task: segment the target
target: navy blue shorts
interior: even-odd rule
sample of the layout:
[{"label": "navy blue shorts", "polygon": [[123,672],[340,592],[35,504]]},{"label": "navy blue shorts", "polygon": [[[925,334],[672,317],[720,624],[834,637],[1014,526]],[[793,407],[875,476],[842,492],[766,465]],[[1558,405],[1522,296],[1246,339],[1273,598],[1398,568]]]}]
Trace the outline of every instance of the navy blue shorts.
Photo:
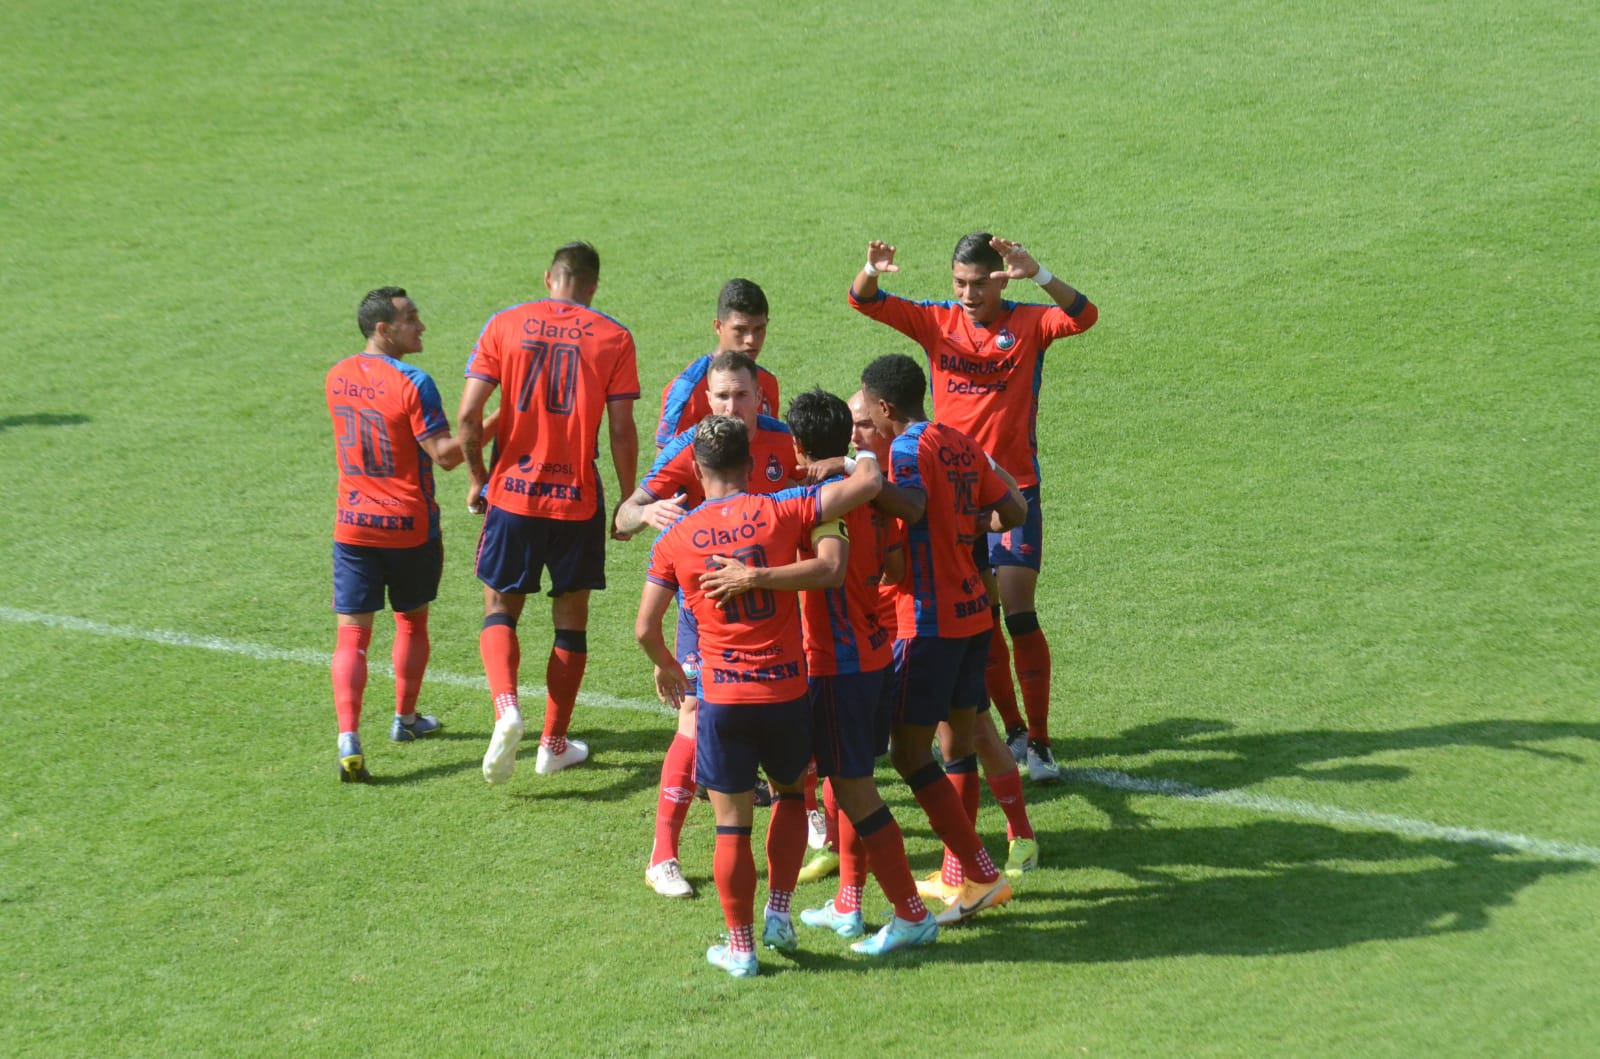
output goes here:
[{"label": "navy blue shorts", "polygon": [[988,705],[985,681],[991,629],[965,638],[919,637],[908,640],[897,640],[894,649],[896,684],[894,723],[930,727],[947,720],[951,711],[958,709],[984,710]]},{"label": "navy blue shorts", "polygon": [[675,639],[675,658],[691,678],[690,696],[699,699],[702,693],[699,672],[702,662],[699,651],[698,626],[692,613],[684,604],[682,590],[677,593],[678,612]]},{"label": "navy blue shorts", "polygon": [[476,574],[480,581],[497,592],[527,595],[537,593],[541,587],[540,572],[548,568],[551,584],[548,595],[554,597],[581,590],[605,589],[605,506],[602,498],[593,518],[580,522],[519,515],[490,506],[485,516],[477,554]]},{"label": "navy blue shorts", "polygon": [[1027,517],[1022,525],[1004,533],[992,533],[988,535],[989,551],[989,565],[1026,567],[1037,572],[1041,568],[1043,538],[1040,487],[1035,485],[1020,490],[1027,503]]},{"label": "navy blue shorts", "polygon": [[874,775],[876,757],[887,754],[896,683],[892,668],[887,667],[873,672],[814,677],[809,679],[809,694],[812,711],[813,750],[819,775],[846,778],[865,778]]},{"label": "navy blue shorts", "polygon": [[754,790],[758,766],[775,782],[786,785],[797,782],[811,760],[811,712],[808,696],[782,703],[727,705],[701,701],[697,713],[696,781],[709,789],[730,795]]},{"label": "navy blue shorts", "polygon": [[442,571],[442,541],[435,539],[413,548],[392,548],[334,543],[332,559],[333,579],[333,611],[340,614],[372,613],[383,610],[386,588],[391,607],[398,612],[412,611],[430,603],[436,598]]}]

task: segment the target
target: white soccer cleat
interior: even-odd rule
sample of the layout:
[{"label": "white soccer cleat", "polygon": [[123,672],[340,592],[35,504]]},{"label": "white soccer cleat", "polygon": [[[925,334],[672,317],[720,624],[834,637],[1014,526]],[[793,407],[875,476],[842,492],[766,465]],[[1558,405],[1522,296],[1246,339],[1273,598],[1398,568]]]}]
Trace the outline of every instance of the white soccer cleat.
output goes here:
[{"label": "white soccer cleat", "polygon": [[542,743],[539,748],[535,768],[537,773],[541,775],[553,774],[586,761],[589,756],[588,745],[582,741],[568,738],[565,750],[559,754],[553,754]]},{"label": "white soccer cleat", "polygon": [[497,785],[509,781],[515,770],[518,745],[523,735],[524,727],[519,711],[508,710],[495,724],[489,747],[483,759],[483,776],[490,785]]},{"label": "white soccer cleat", "polygon": [[1060,770],[1049,745],[1036,741],[1030,741],[1027,753],[1027,766],[1030,780],[1036,783],[1054,783],[1060,780]]},{"label": "white soccer cleat", "polygon": [[824,813],[819,810],[810,810],[807,815],[808,819],[808,845],[811,849],[818,850],[824,849],[827,845],[827,834],[826,819]]},{"label": "white soccer cleat", "polygon": [[677,858],[671,858],[647,869],[645,876],[646,881],[658,895],[674,898],[690,898],[694,896],[694,889],[682,873],[680,863]]}]

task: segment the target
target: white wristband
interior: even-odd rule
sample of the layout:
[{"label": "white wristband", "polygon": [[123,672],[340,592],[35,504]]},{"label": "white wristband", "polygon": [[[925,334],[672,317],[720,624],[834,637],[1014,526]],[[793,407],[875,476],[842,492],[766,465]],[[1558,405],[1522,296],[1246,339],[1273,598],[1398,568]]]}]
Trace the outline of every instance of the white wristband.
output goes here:
[{"label": "white wristband", "polygon": [[1053,273],[1041,264],[1032,278],[1035,283],[1042,287],[1046,286],[1054,278]]},{"label": "white wristband", "polygon": [[875,461],[878,459],[877,454],[872,449],[858,449],[856,455],[856,460],[867,459]]},{"label": "white wristband", "polygon": [[863,267],[863,271],[866,275],[874,277],[880,275],[879,271],[869,260]]},{"label": "white wristband", "polygon": [[857,461],[847,455],[844,459],[844,469],[847,474],[853,473]]}]

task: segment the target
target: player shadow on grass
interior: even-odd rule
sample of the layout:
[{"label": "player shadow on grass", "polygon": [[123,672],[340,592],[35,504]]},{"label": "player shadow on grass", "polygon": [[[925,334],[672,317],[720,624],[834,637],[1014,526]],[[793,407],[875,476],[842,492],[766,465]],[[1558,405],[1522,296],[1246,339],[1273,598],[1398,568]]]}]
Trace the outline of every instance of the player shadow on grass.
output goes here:
[{"label": "player shadow on grass", "polygon": [[[994,958],[1080,962],[1117,962],[1187,955],[1267,955],[1321,951],[1363,943],[1420,939],[1493,927],[1493,910],[1510,905],[1522,890],[1545,877],[1592,870],[1592,865],[1506,853],[1457,842],[1350,831],[1302,822],[1258,821],[1233,827],[1156,827],[1068,832],[1061,843],[1071,872],[1025,879],[1013,904],[994,918],[997,927],[1008,917],[1017,930],[1011,937],[996,937]],[[982,959],[989,939],[980,939],[971,955]],[[1085,889],[1071,884],[1088,878]]]},{"label": "player shadow on grass", "polygon": [[[654,790],[659,784],[662,755],[667,742],[657,730],[610,730],[594,727],[573,730],[572,735],[586,742],[590,749],[590,759],[581,765],[553,776],[539,776],[534,772],[539,736],[538,727],[530,725],[519,748],[517,773],[511,782],[513,798],[528,802],[580,799],[587,802],[623,801],[645,790]],[[486,734],[482,746],[488,746]]]},{"label": "player shadow on grass", "polygon": [[28,413],[0,417],[0,433],[16,427],[35,426],[53,427],[85,424],[91,421],[89,416],[76,413]]},{"label": "player shadow on grass", "polygon": [[[1127,730],[1114,738],[1061,739],[1057,753],[1066,764],[1107,762],[1133,778],[1213,789],[1234,789],[1284,777],[1331,782],[1397,781],[1411,776],[1412,768],[1400,764],[1361,760],[1374,755],[1400,751],[1476,747],[1517,752],[1550,761],[1586,764],[1585,756],[1537,745],[1558,740],[1583,740],[1600,743],[1600,724],[1567,722],[1479,721],[1375,731],[1318,729],[1261,733],[1236,733],[1232,724],[1218,720],[1176,718]],[[1102,808],[1127,794],[1097,795],[1092,799]],[[1065,792],[1059,788],[1041,795],[1046,798]],[[1084,784],[1072,784],[1067,790],[1082,792]]]}]

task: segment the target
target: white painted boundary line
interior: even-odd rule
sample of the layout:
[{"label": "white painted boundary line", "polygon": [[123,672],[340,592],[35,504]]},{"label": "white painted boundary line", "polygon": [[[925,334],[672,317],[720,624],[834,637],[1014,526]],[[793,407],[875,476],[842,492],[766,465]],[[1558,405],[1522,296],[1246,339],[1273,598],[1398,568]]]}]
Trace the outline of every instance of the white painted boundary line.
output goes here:
[{"label": "white painted boundary line", "polygon": [[[1112,769],[1063,769],[1068,780],[1122,791],[1194,800],[1278,816],[1285,816],[1360,829],[1538,855],[1551,859],[1600,865],[1600,848],[1569,842],[1540,839],[1518,834],[1447,826],[1412,818],[1342,808],[1239,791],[1215,790],[1168,780],[1141,779]],[[142,629],[0,606],[0,621],[39,625],[95,635],[226,653],[262,661],[284,661],[321,666],[329,666],[332,654],[308,649],[288,649],[172,631]],[[578,700],[584,706],[666,714],[673,712],[661,704],[586,692]],[[432,682],[487,691],[484,677],[455,674],[430,668],[426,680]],[[530,698],[544,695],[543,686],[520,686],[519,693]],[[370,670],[393,677],[392,666],[373,663]]]}]

